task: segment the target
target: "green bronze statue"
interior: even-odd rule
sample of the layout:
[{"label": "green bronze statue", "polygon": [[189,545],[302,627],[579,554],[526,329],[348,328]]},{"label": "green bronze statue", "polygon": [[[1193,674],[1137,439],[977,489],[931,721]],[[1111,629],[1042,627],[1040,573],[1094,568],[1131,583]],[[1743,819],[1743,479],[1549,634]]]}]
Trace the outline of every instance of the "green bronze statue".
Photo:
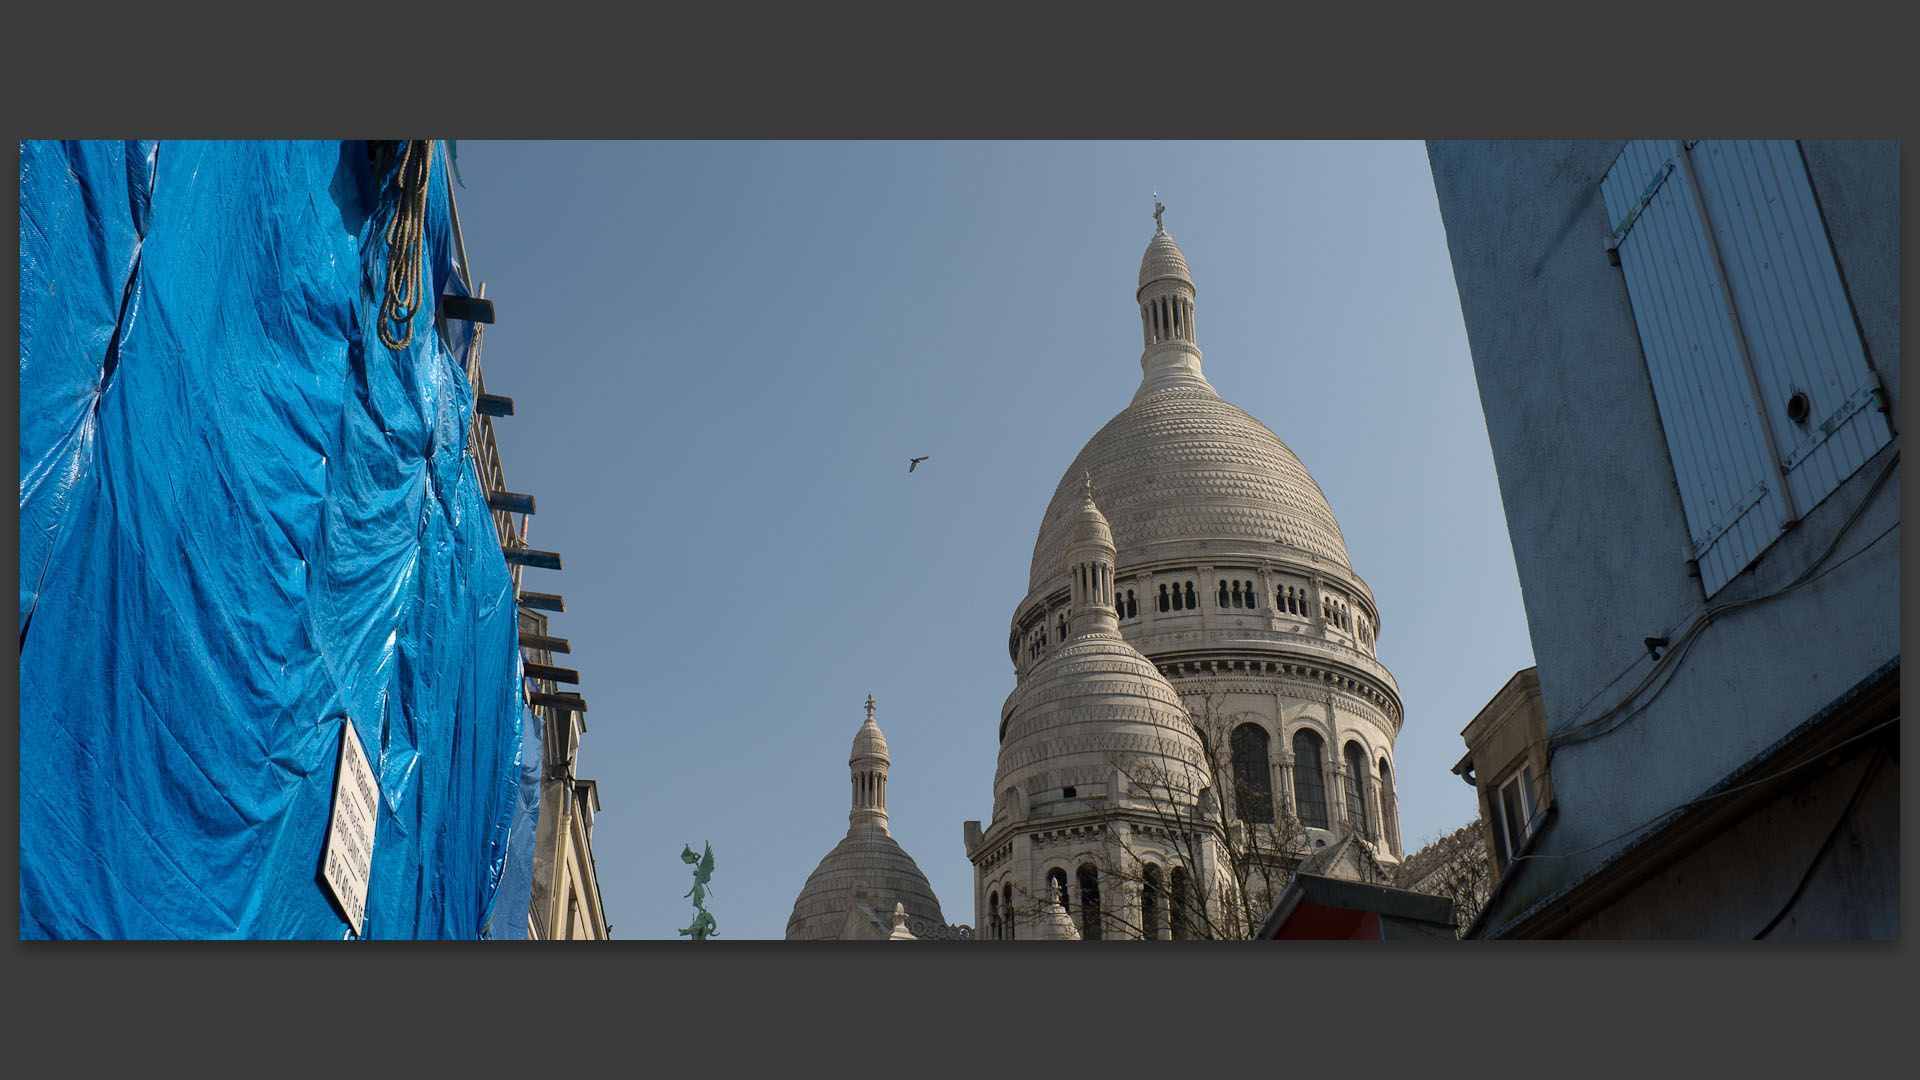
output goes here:
[{"label": "green bronze statue", "polygon": [[704,909],[704,899],[710,888],[710,881],[715,865],[710,843],[707,843],[703,857],[695,855],[689,845],[684,846],[682,856],[683,862],[694,865],[694,886],[687,895],[692,897],[697,914],[691,925],[678,931],[679,935],[690,936],[692,940],[700,941],[717,935],[717,924],[713,916]]}]

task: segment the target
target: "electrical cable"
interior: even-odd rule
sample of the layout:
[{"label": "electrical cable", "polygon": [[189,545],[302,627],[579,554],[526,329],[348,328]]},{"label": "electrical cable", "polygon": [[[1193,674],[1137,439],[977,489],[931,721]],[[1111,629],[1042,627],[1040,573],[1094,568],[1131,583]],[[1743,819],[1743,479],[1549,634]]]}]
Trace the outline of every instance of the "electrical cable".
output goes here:
[{"label": "electrical cable", "polygon": [[1651,828],[1690,807],[1707,803],[1742,790],[1773,781],[1827,758],[1835,752],[1899,723],[1900,717],[1896,715],[1838,743],[1809,759],[1773,773],[1709,794],[1674,807],[1641,824],[1585,848],[1563,853],[1532,854],[1532,849],[1558,815],[1551,804],[1543,812],[1549,819],[1539,827],[1530,831],[1491,888],[1477,915],[1462,933],[1462,938],[1475,937],[1521,862],[1529,860],[1564,859],[1594,851]]},{"label": "electrical cable", "polygon": [[1839,835],[1843,826],[1852,816],[1884,758],[1886,752],[1882,749],[1875,752],[1851,798],[1804,872],[1795,889],[1786,902],[1765,927],[1753,936],[1754,941],[1763,939],[1785,918],[1798,902],[1812,879],[1815,871]]},{"label": "electrical cable", "polygon": [[[1692,624],[1682,631],[1641,681],[1614,706],[1599,715],[1556,734],[1549,739],[1549,753],[1562,746],[1586,741],[1611,732],[1635,717],[1663,690],[1704,628],[1726,613],[1787,594],[1822,578],[1871,548],[1898,526],[1898,521],[1851,555],[1830,567],[1820,569],[1860,517],[1897,466],[1901,452],[1896,448],[1871,486],[1836,532],[1832,541],[1795,579],[1774,592],[1732,601],[1710,607],[1699,613]],[[1620,715],[1633,701],[1647,691],[1662,674],[1666,676],[1639,707]]]},{"label": "electrical cable", "polygon": [[1866,738],[1900,721],[1896,715],[1829,748],[1821,754],[1778,771],[1677,805],[1647,821],[1585,848],[1573,851],[1534,855],[1530,854],[1515,856],[1514,862],[1531,859],[1556,859],[1569,858],[1593,851],[1645,830],[1674,815],[1691,807],[1704,804],[1745,789],[1771,782],[1824,759],[1844,747]]}]

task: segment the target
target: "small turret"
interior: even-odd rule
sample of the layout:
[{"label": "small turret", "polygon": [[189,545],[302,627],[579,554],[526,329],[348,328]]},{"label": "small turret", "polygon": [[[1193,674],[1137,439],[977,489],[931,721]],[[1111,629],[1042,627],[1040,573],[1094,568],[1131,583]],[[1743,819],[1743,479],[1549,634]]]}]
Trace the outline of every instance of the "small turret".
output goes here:
[{"label": "small turret", "polygon": [[1194,327],[1195,289],[1184,254],[1166,231],[1160,217],[1166,208],[1156,200],[1154,216],[1157,228],[1142,258],[1136,299],[1140,309],[1145,346],[1141,360],[1143,375],[1141,392],[1184,383],[1208,386],[1201,372],[1201,353],[1197,345]]},{"label": "small turret", "polygon": [[1071,579],[1069,640],[1091,634],[1118,634],[1118,620],[1115,609],[1114,574],[1116,552],[1110,528],[1094,501],[1091,474],[1083,474],[1083,500],[1078,512],[1068,523],[1065,558]]},{"label": "small turret", "polygon": [[874,719],[874,700],[870,693],[866,702],[866,719],[856,734],[850,756],[853,789],[850,819],[854,825],[866,824],[884,833],[888,833],[888,816],[886,808],[886,782],[890,762],[885,739]]}]

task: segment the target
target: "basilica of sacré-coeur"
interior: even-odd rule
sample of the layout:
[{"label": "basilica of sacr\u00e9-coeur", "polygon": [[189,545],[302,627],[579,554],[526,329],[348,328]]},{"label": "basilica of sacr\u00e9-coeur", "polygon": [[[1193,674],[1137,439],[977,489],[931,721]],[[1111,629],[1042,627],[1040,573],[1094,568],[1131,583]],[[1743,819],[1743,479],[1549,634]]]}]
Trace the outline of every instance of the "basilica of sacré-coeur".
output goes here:
[{"label": "basilica of sacr\u00e9-coeur", "polygon": [[1379,883],[1402,856],[1394,788],[1394,743],[1403,715],[1396,683],[1374,654],[1381,619],[1368,586],[1351,567],[1342,533],[1323,493],[1295,454],[1260,421],[1222,399],[1202,372],[1193,277],[1156,204],[1156,228],[1140,264],[1136,297],[1143,340],[1139,385],[1130,403],[1093,435],[1065,470],[1039,524],[1026,593],[1013,611],[1007,644],[1016,682],[997,719],[1000,749],[983,819],[963,823],[965,851],[974,868],[971,927],[949,925],[923,872],[887,832],[887,749],[870,704],[851,745],[852,803],[848,836],[824,858],[798,894],[786,938],[1154,939],[1243,936],[1291,869]]}]

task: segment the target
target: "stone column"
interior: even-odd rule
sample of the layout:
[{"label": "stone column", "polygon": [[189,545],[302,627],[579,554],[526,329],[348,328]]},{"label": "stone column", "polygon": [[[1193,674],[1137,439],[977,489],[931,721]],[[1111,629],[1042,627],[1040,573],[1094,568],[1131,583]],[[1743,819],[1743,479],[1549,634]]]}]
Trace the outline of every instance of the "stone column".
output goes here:
[{"label": "stone column", "polygon": [[1291,741],[1286,729],[1285,714],[1286,709],[1283,696],[1276,692],[1274,696],[1276,708],[1275,712],[1274,741],[1270,748],[1270,756],[1278,771],[1278,779],[1274,786],[1276,805],[1276,824],[1279,819],[1279,812],[1283,806],[1298,821],[1296,802],[1293,796],[1293,787]]}]

